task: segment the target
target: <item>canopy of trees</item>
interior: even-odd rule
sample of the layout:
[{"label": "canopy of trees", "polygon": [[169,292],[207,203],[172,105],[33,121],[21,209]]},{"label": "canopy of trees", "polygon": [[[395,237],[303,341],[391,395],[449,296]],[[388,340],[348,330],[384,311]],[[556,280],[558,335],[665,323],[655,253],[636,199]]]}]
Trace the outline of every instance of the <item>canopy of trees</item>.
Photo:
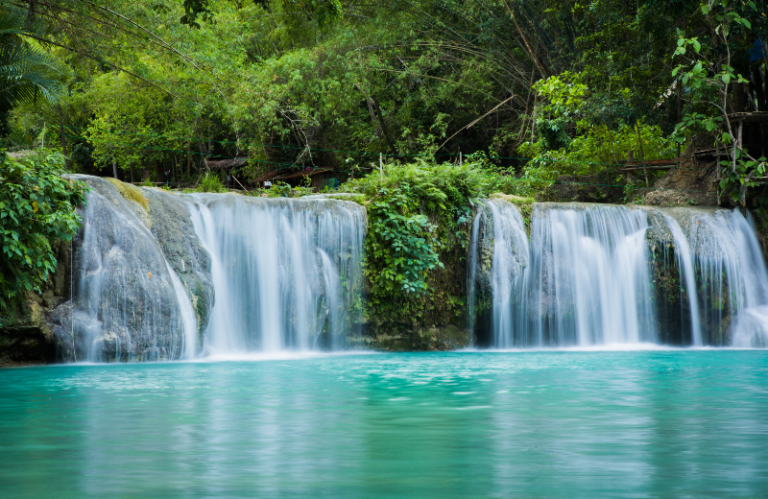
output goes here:
[{"label": "canopy of trees", "polygon": [[[52,58],[47,76],[55,74],[57,84],[32,82],[13,95],[13,112],[3,114],[5,147],[21,149],[56,143],[79,171],[165,171],[177,179],[200,173],[204,158],[247,156],[252,174],[278,169],[321,167],[364,174],[381,155],[389,162],[420,156],[436,161],[476,160],[487,168],[526,179],[519,189],[531,191],[563,174],[586,176],[608,171],[623,183],[617,168],[631,153],[646,160],[676,157],[678,142],[684,147],[695,137],[723,150],[723,189],[743,205],[751,199],[747,187],[760,186],[765,164],[760,151],[746,151],[729,117],[738,112],[768,111],[766,84],[768,25],[765,0],[596,0],[584,3],[573,0],[395,0],[388,2],[341,0],[3,0],[3,19],[24,19],[23,25],[6,32],[0,22],[2,68],[22,40],[30,56]],[[3,71],[1,83],[8,93],[15,73]]]}]

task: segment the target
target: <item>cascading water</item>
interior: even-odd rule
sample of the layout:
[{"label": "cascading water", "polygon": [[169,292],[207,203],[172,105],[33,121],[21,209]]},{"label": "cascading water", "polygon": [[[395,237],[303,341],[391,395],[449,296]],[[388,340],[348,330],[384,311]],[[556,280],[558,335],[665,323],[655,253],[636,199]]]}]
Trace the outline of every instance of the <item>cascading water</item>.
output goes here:
[{"label": "cascading water", "polygon": [[494,343],[502,348],[510,347],[517,343],[516,339],[505,332],[516,330],[521,332],[520,340],[527,341],[527,331],[522,321],[526,316],[525,311],[528,305],[528,297],[524,291],[528,281],[525,271],[528,267],[529,259],[528,241],[521,215],[511,204],[493,200],[488,202],[488,207],[491,212],[494,248],[492,262],[493,269],[498,269],[498,272],[494,271],[491,278],[491,287],[493,295],[493,306],[492,325],[494,333]]},{"label": "cascading water", "polygon": [[[478,211],[474,218],[471,231],[470,238],[467,283],[467,322],[466,326],[469,331],[473,330],[475,325],[476,289],[478,248],[479,230],[482,212]],[[470,346],[474,345],[474,335],[470,334]]]},{"label": "cascading water", "polygon": [[696,292],[698,304],[703,339],[707,344],[718,345],[729,344],[740,347],[768,347],[768,273],[751,216],[744,217],[738,210],[694,210],[669,209],[670,215],[679,220],[693,254],[691,267],[695,268]]},{"label": "cascading water", "polygon": [[530,247],[522,218],[513,204],[491,199],[487,204],[493,220],[492,320],[493,344],[499,347],[561,345],[587,345],[603,343],[654,341],[656,337],[649,284],[648,253],[643,241],[647,224],[644,213],[617,206],[584,206],[539,204],[534,207]]},{"label": "cascading water", "polygon": [[195,194],[187,197],[197,233],[212,254],[212,269],[216,300],[205,342],[206,351],[216,354],[236,354],[255,351],[272,352],[279,350],[337,349],[343,346],[360,322],[355,300],[360,296],[362,279],[361,258],[365,229],[365,209],[355,203],[321,198],[296,200],[252,198],[235,196]]},{"label": "cascading water", "polygon": [[[737,211],[684,209],[663,209],[602,205],[560,204],[534,204],[529,243],[521,215],[513,204],[496,199],[486,202],[483,217],[476,218],[475,225],[483,225],[481,220],[486,217],[485,227],[473,227],[473,232],[483,233],[493,243],[483,244],[483,235],[472,239],[469,275],[482,273],[483,250],[490,252],[492,265],[487,278],[477,277],[478,288],[486,281],[491,300],[486,328],[490,331],[485,343],[500,348],[540,346],[582,346],[619,343],[664,342],[697,345],[768,346],[768,275],[753,225]],[[664,302],[671,302],[678,322],[662,321]],[[664,288],[658,267],[672,266],[669,289]],[[657,245],[665,245],[662,254],[674,252],[673,262],[658,262]],[[655,229],[670,234],[667,242],[653,241]],[[469,303],[476,303],[475,283],[470,284]],[[682,328],[678,331],[666,331],[671,327]]]},{"label": "cascading water", "polygon": [[196,349],[197,324],[194,310],[180,280],[164,256],[155,238],[139,216],[147,216],[138,205],[133,206],[120,195],[115,187],[106,180],[86,177],[88,183],[95,189],[89,193],[84,214],[77,260],[73,269],[74,293],[72,306],[61,310],[59,319],[66,324],[59,335],[71,336],[64,344],[75,344],[70,354],[72,359],[93,361],[112,360],[152,360],[186,358],[192,357]]}]

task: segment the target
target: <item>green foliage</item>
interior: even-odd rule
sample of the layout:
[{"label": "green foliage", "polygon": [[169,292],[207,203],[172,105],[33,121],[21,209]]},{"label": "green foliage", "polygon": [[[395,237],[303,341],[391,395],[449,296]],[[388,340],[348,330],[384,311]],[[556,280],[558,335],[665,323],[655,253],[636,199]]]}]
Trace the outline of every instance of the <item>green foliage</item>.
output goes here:
[{"label": "green foliage", "polygon": [[54,271],[57,264],[52,245],[55,240],[70,241],[79,227],[81,220],[75,210],[76,206],[85,201],[86,185],[64,177],[64,157],[57,153],[43,152],[17,160],[7,157],[3,150],[0,165],[0,234],[2,238],[2,258],[0,262],[0,310],[4,310],[25,292],[41,292],[41,288],[48,278],[49,273]]},{"label": "green foliage", "polygon": [[371,285],[367,313],[369,317],[381,322],[385,331],[397,330],[397,324],[422,324],[433,311],[436,315],[438,309],[455,318],[463,314],[463,299],[457,292],[456,284],[446,283],[444,267],[450,265],[452,275],[459,268],[463,268],[463,257],[467,244],[473,203],[477,199],[486,197],[493,192],[509,192],[514,188],[516,179],[510,175],[504,176],[487,171],[478,163],[469,162],[462,165],[418,162],[404,165],[385,165],[383,177],[377,172],[342,185],[342,191],[362,194],[367,198],[368,226],[364,270]]},{"label": "green foliage", "polygon": [[[692,108],[677,125],[674,136],[679,143],[684,143],[694,135],[703,133],[713,138],[715,147],[721,150],[727,159],[720,164],[725,170],[718,187],[736,203],[746,206],[747,188],[759,186],[757,179],[763,178],[768,167],[765,157],[754,157],[744,146],[732,118],[734,94],[740,86],[755,86],[734,67],[743,58],[734,53],[737,49],[745,50],[752,42],[751,32],[753,21],[765,25],[765,12],[761,15],[755,3],[750,1],[711,0],[701,4],[700,10],[711,30],[714,43],[703,43],[698,36],[687,38],[683,30],[678,30],[677,46],[673,54],[679,63],[671,73],[686,91]],[[754,101],[759,100],[757,95],[750,98]]]},{"label": "green foliage", "polygon": [[291,191],[291,187],[289,184],[279,181],[275,181],[274,185],[267,191],[270,198],[271,197],[290,197]]},{"label": "green foliage", "polygon": [[[376,267],[374,293],[388,295],[401,293],[410,294],[426,293],[428,289],[426,279],[428,272],[443,265],[439,260],[439,242],[436,237],[436,225],[429,222],[427,216],[420,213],[419,199],[413,195],[409,181],[391,189],[382,187],[367,210],[369,219],[368,236],[366,240],[366,259],[369,268]],[[433,190],[429,193],[439,201],[443,201],[445,197],[441,191]]]},{"label": "green foliage", "polygon": [[65,74],[65,70],[54,57],[45,51],[29,36],[40,35],[38,25],[28,22],[27,14],[22,10],[4,5],[0,9],[0,108],[7,110],[20,102],[34,102],[38,94],[49,102],[56,102],[62,94],[62,78]]},{"label": "green foliage", "polygon": [[213,20],[213,15],[209,8],[208,0],[183,0],[184,14],[180,19],[180,23],[195,28],[200,28],[200,24],[196,22],[199,16],[202,20],[209,22]]},{"label": "green foliage", "polygon": [[523,143],[517,151],[522,155],[531,159],[524,168],[527,188],[521,188],[519,192],[530,195],[561,175],[586,176],[607,175],[612,182],[624,182],[620,169],[633,155],[633,161],[665,159],[677,156],[676,141],[666,137],[660,127],[649,125],[641,118],[628,122],[618,120],[611,127],[605,123],[605,99],[615,108],[629,106],[631,91],[626,88],[618,92],[594,94],[581,81],[583,77],[566,72],[533,85],[543,100],[537,125],[537,140]]},{"label": "green foliage", "polygon": [[[697,96],[709,92],[689,77],[683,90],[671,73],[678,27],[686,33],[676,58],[702,53],[719,67],[712,73],[704,62],[698,67],[712,76],[721,72],[732,96],[755,93],[733,78],[748,71],[747,52],[754,40],[768,36],[763,0],[755,13],[749,2],[712,0],[703,5],[693,0],[594,0],[587,4],[564,0],[471,1],[343,2],[336,0],[107,0],[98,3],[68,1],[35,3],[42,30],[40,44],[69,66],[65,95],[57,108],[24,103],[12,113],[6,144],[22,148],[39,144],[44,126],[55,143],[65,142],[71,159],[82,172],[111,166],[113,159],[121,169],[174,170],[170,176],[190,178],[204,169],[204,157],[250,157],[245,174],[253,176],[279,168],[329,167],[352,173],[356,164],[365,172],[381,153],[400,158],[418,156],[438,161],[481,153],[492,159],[485,166],[504,172],[525,166],[511,157],[524,155],[562,161],[536,174],[547,179],[560,174],[591,175],[595,169],[578,170],[564,160],[621,164],[631,149],[637,161],[642,153],[631,145],[633,130],[649,140],[645,159],[663,157],[674,146],[666,140],[678,121],[678,98],[685,102],[683,112],[714,116]],[[548,184],[529,177],[509,190],[529,196]],[[694,59],[684,72],[699,71]],[[740,111],[752,100],[742,99]],[[723,63],[729,50],[735,57]]]},{"label": "green foliage", "polygon": [[197,192],[202,192],[219,193],[226,192],[226,188],[222,183],[218,175],[209,171],[207,172],[201,177],[197,187]]}]

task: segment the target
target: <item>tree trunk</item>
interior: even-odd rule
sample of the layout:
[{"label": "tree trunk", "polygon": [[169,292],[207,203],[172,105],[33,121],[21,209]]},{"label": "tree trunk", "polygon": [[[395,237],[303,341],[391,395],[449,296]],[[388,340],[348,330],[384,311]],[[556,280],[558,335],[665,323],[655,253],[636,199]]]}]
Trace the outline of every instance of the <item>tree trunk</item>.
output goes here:
[{"label": "tree trunk", "polygon": [[[355,83],[355,88],[362,93],[365,97],[372,123],[374,127],[374,132],[381,141],[382,134],[392,154],[396,156],[397,152],[389,135],[380,106],[374,98],[365,94],[359,84]],[[379,124],[376,123],[376,119],[378,119]]]},{"label": "tree trunk", "polygon": [[115,179],[118,179],[118,173],[117,169],[116,160],[113,155],[112,168],[113,166],[113,175]]},{"label": "tree trunk", "polygon": [[66,140],[64,132],[64,117],[62,109],[60,103],[57,104],[60,120],[60,126],[61,142],[62,150],[65,160],[65,166],[68,171],[70,168],[67,151],[67,147]]},{"label": "tree trunk", "polygon": [[383,134],[392,154],[397,157],[397,152],[392,141],[391,140],[382,114],[381,109],[377,101],[371,97],[372,102],[373,100],[374,107],[382,129]]},{"label": "tree trunk", "polygon": [[365,98],[375,135],[381,140],[381,131],[378,124],[372,101],[363,91],[359,84],[355,82],[355,88],[362,93]]},{"label": "tree trunk", "polygon": [[27,30],[31,30],[33,24],[36,16],[36,8],[37,0],[29,0],[28,3],[27,17],[25,25]]},{"label": "tree trunk", "polygon": [[763,77],[759,67],[754,67],[752,70],[752,77],[750,83],[757,101],[758,111],[766,111],[768,109],[764,87]]}]

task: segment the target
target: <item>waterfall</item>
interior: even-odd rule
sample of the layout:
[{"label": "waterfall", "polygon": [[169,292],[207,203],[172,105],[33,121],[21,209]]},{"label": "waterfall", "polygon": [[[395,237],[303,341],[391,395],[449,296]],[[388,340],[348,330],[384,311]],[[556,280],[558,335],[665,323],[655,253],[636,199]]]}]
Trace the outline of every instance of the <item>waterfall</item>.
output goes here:
[{"label": "waterfall", "polygon": [[689,210],[673,209],[668,211],[680,222],[693,254],[691,266],[696,272],[696,282],[698,309],[701,316],[703,341],[708,344],[717,345],[729,344],[741,347],[768,347],[768,273],[751,216],[744,217],[738,210]]},{"label": "waterfall", "polygon": [[473,331],[475,324],[476,289],[477,269],[477,263],[479,230],[482,211],[479,209],[473,221],[470,237],[468,266],[467,285],[467,329],[469,332],[469,341],[471,347],[475,342]]},{"label": "waterfall", "polygon": [[634,343],[642,341],[656,341],[656,332],[653,320],[650,287],[649,254],[644,241],[648,223],[644,212],[620,206],[560,205],[543,204],[535,206],[531,232],[531,265],[529,272],[532,316],[526,323],[529,328],[527,344],[542,345],[588,345],[608,343]]},{"label": "waterfall", "polygon": [[684,235],[682,230],[675,219],[669,216],[664,216],[665,220],[675,243],[675,254],[679,268],[684,278],[685,287],[687,291],[688,302],[692,343],[695,346],[701,346],[703,342],[701,328],[697,297],[695,292],[696,288],[696,281],[693,268],[693,259],[689,242]]},{"label": "waterfall", "polygon": [[154,236],[142,220],[149,215],[137,204],[125,200],[113,185],[105,180],[85,177],[94,190],[88,193],[86,209],[82,212],[83,226],[78,236],[77,258],[73,272],[74,296],[71,304],[56,311],[64,327],[56,331],[57,336],[66,338],[65,344],[76,343],[76,352],[69,352],[72,359],[93,361],[116,360],[161,360],[192,356],[196,348],[197,323],[190,299],[174,270],[170,266]]},{"label": "waterfall", "polygon": [[[521,215],[513,205],[502,201],[490,200],[487,204],[492,217],[493,245],[492,265],[494,270],[491,281],[493,312],[492,321],[494,344],[501,348],[506,348],[519,344],[528,342],[526,325],[521,322],[526,318],[527,295],[523,292],[526,288],[527,276],[525,271],[528,267],[529,257],[528,240]],[[519,330],[520,336],[516,337],[510,332]]]},{"label": "waterfall", "polygon": [[[668,209],[603,205],[538,203],[534,205],[529,242],[521,215],[514,205],[496,198],[485,203],[485,215],[476,216],[470,248],[470,276],[478,275],[470,286],[470,303],[474,303],[474,287],[483,288],[482,251],[491,252],[492,265],[487,286],[492,298],[486,343],[498,348],[671,342],[675,344],[703,345],[768,346],[768,273],[751,219],[734,210]],[[666,321],[660,310],[669,302],[678,321]],[[658,269],[668,266],[667,287]],[[653,234],[660,231],[668,234],[667,240],[657,240]],[[492,238],[492,244],[482,244],[483,237]],[[659,256],[674,253],[672,261]],[[483,228],[483,216],[490,218]]]},{"label": "waterfall", "polygon": [[205,351],[215,354],[236,354],[255,351],[270,352],[281,350],[337,349],[344,346],[348,336],[354,337],[360,324],[359,309],[362,281],[361,259],[365,230],[365,209],[356,203],[322,198],[302,199],[249,198],[229,195],[195,194],[187,197],[196,232],[211,253],[213,279],[216,298],[205,340]]}]

